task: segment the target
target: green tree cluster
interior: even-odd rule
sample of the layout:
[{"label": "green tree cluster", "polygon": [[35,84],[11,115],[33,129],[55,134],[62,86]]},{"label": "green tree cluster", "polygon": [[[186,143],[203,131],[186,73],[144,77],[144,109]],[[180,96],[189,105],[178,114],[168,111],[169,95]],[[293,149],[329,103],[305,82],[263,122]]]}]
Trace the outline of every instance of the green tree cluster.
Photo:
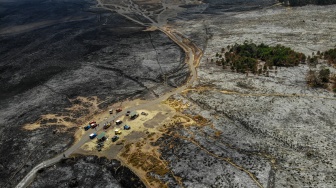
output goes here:
[{"label": "green tree cluster", "polygon": [[305,62],[306,58],[304,54],[296,52],[289,48],[279,45],[273,47],[263,44],[257,45],[251,42],[246,41],[242,44],[237,44],[230,46],[229,50],[225,54],[225,61],[223,61],[223,66],[231,66],[231,69],[240,72],[244,73],[247,71],[251,71],[252,73],[261,72],[257,68],[258,63],[258,59],[266,62],[266,67],[279,66],[286,66],[284,67],[296,66],[300,63]]},{"label": "green tree cluster", "polygon": [[332,49],[331,49],[325,52],[324,53],[324,59],[325,59],[330,63],[336,65],[336,48]]},{"label": "green tree cluster", "polygon": [[315,87],[322,87],[327,88],[330,80],[331,75],[330,73],[330,69],[326,68],[322,68],[318,71],[316,71],[310,70],[307,75],[307,81],[310,86]]}]

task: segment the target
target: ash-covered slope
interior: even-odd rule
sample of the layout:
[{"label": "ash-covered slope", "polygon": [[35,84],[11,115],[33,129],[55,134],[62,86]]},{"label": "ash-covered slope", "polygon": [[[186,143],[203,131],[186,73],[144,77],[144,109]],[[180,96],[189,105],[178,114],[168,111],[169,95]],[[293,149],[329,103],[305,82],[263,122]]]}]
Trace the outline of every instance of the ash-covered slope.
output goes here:
[{"label": "ash-covered slope", "polygon": [[[144,96],[153,97],[184,82],[188,76],[188,70],[184,62],[184,52],[161,32],[143,32],[144,28],[130,22],[117,14],[90,7],[96,3],[95,1],[81,2],[75,0],[66,2],[56,1],[36,1],[3,3],[4,7],[1,11],[0,60],[0,70],[1,74],[0,85],[0,144],[0,174],[1,178],[0,187],[12,187],[33,167],[41,161],[48,159],[65,150],[73,141],[72,137],[77,128],[87,122],[80,120],[89,114],[93,104],[84,101],[95,99],[97,109],[103,108],[112,103],[128,98]],[[27,131],[22,127],[27,123],[34,123],[37,119],[42,128]],[[74,105],[83,106],[75,111],[66,109]],[[51,118],[39,118],[47,114],[53,114]],[[51,123],[58,126],[47,126]]]},{"label": "ash-covered slope", "polygon": [[111,187],[120,188],[124,187],[131,188],[144,188],[145,186],[137,176],[133,172],[116,160],[109,160],[105,158],[99,158],[95,156],[80,156],[73,158],[65,159],[58,163],[53,166],[43,169],[39,171],[35,180],[29,187],[52,187],[56,185],[60,187]]}]

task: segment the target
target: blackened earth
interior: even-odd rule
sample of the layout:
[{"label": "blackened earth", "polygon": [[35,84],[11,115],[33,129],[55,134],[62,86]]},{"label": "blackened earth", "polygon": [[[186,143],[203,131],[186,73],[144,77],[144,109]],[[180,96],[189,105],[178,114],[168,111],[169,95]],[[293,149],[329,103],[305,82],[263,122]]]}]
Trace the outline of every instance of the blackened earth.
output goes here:
[{"label": "blackened earth", "polygon": [[[43,114],[57,114],[71,117],[75,119],[85,115],[85,110],[81,116],[64,109],[71,106],[73,99],[79,96],[86,97],[97,96],[101,102],[99,107],[103,109],[108,105],[128,98],[145,97],[155,97],[167,91],[184,83],[189,75],[188,69],[184,62],[184,54],[180,48],[160,32],[144,32],[144,28],[129,21],[115,13],[93,8],[96,2],[92,0],[83,1],[79,0],[57,1],[38,0],[22,1],[0,1],[0,106],[0,187],[14,187],[34,166],[47,159],[51,158],[67,149],[73,142],[73,135],[77,128],[73,128],[54,134],[56,129],[62,129],[64,125],[52,126],[44,126],[32,131],[22,129],[23,124],[36,122]],[[77,160],[68,159],[56,165],[56,169],[50,167],[39,173],[36,181],[30,186],[52,186],[57,184],[90,187],[90,182],[84,182],[75,174],[79,169],[80,165],[88,166],[93,169],[102,168],[109,172],[111,164],[104,159],[87,158],[83,157]],[[218,13],[233,10],[237,11],[253,9],[268,5],[275,1],[246,1],[234,2],[213,0],[204,2],[209,6],[190,7],[178,17],[191,19],[201,12],[208,14]],[[91,182],[97,181],[96,176],[112,177],[110,181],[102,182],[102,185],[122,185],[116,176],[96,171],[94,176],[85,174]],[[193,37],[200,46],[204,46],[205,37],[196,33]],[[67,170],[68,176],[58,177],[63,168]],[[97,165],[97,160],[102,162]],[[129,173],[126,167],[125,172]]]},{"label": "blackened earth", "polygon": [[109,160],[105,158],[99,158],[96,156],[79,156],[74,158],[64,159],[58,163],[53,166],[46,168],[42,169],[38,172],[35,180],[29,187],[33,188],[42,187],[52,187],[56,185],[59,187],[100,187],[131,188],[144,188],[145,186],[139,178],[130,170],[126,167],[122,165],[118,160]]},{"label": "blackened earth", "polygon": [[[58,154],[65,150],[73,143],[73,136],[77,128],[73,128],[54,134],[56,129],[62,129],[64,125],[50,127],[46,125],[39,129],[28,132],[21,127],[27,123],[32,123],[39,119],[43,114],[56,114],[72,117],[73,121],[85,114],[84,110],[80,116],[64,109],[72,105],[72,100],[79,96],[88,97],[97,96],[100,102],[99,107],[104,109],[108,105],[128,98],[139,97],[154,97],[171,88],[183,84],[188,76],[188,68],[184,62],[184,52],[166,36],[159,32],[144,32],[144,28],[133,23],[114,13],[91,8],[95,1],[85,2],[73,0],[68,2],[50,1],[38,1],[2,3],[4,8],[0,9],[1,17],[1,28],[8,28],[0,36],[0,136],[0,187],[13,187],[37,164]],[[13,29],[13,32],[6,32],[15,26],[24,24],[29,25],[43,21],[49,22],[48,24],[28,29]]]}]

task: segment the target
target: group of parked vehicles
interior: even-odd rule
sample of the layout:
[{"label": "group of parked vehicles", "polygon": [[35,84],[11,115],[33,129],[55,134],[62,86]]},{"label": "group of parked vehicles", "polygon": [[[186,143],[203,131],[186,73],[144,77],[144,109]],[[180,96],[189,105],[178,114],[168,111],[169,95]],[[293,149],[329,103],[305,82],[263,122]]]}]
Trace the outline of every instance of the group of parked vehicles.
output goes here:
[{"label": "group of parked vehicles", "polygon": [[[97,147],[98,151],[102,151],[101,150],[104,145],[104,143],[107,139],[107,136],[105,136],[105,132],[100,133],[98,136],[96,132],[89,135],[90,140],[91,139],[93,139],[97,138]],[[118,119],[118,120],[115,121],[116,129],[114,130],[114,134],[115,134],[111,139],[112,142],[117,142],[115,141],[119,140],[119,136],[117,136],[122,134],[121,128],[119,126],[123,124],[123,121]],[[92,121],[86,126],[84,126],[84,130],[87,131],[90,129],[93,129],[100,125],[95,122],[97,121]],[[139,115],[136,111],[132,112],[131,111],[127,111],[125,115],[129,117],[131,120],[136,119]],[[111,121],[110,123],[106,123],[103,125],[103,129],[105,130],[112,126],[113,123]],[[123,127],[124,130],[129,130],[132,128],[128,125],[126,123]],[[116,111],[117,114],[123,110],[121,108],[117,108]],[[144,112],[141,112],[141,115],[147,116],[148,114]],[[113,110],[111,108],[108,113],[113,114]]]},{"label": "group of parked vehicles", "polygon": [[84,127],[85,131],[89,130],[91,127],[92,129],[98,126],[100,124],[98,124],[94,121],[90,122],[87,126]]},{"label": "group of parked vehicles", "polygon": [[[122,108],[117,108],[116,111],[116,113],[118,113],[122,111]],[[109,114],[113,114],[113,109],[110,109],[109,112]]]},{"label": "group of parked vehicles", "polygon": [[[95,128],[100,125],[95,122],[97,121],[91,121],[88,125],[84,127],[85,132],[86,131],[92,128]],[[118,134],[119,135],[122,133],[120,129],[121,128],[116,128],[114,132],[115,132],[115,134],[112,138],[112,142],[114,142],[118,140],[119,138]],[[134,119],[139,116],[137,112],[126,111],[126,116],[130,116],[130,119]],[[105,129],[105,130],[112,126],[112,123],[106,123],[103,125],[103,129]],[[116,126],[122,125],[123,121],[118,119],[118,120],[115,121]],[[90,139],[93,139],[97,137],[97,133],[93,133],[89,135]],[[132,128],[128,125],[126,123],[123,127],[124,130],[129,130]],[[115,110],[117,113],[122,111],[121,107]],[[111,115],[113,112],[112,108],[109,112]]]}]

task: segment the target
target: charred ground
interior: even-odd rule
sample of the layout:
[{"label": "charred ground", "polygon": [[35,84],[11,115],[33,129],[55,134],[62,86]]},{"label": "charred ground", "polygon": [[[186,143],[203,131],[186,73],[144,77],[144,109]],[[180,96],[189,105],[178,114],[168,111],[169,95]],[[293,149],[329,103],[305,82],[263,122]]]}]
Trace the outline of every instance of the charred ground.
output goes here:
[{"label": "charred ground", "polygon": [[[96,1],[81,2],[77,1],[64,2],[54,1],[31,1],[16,3],[4,3],[5,8],[1,10],[1,20],[0,53],[1,62],[0,67],[1,76],[0,83],[1,90],[0,129],[1,139],[0,152],[7,154],[0,157],[0,176],[3,177],[0,183],[0,187],[12,187],[36,164],[63,151],[72,144],[74,132],[86,122],[83,118],[93,115],[89,110],[95,101],[95,109],[101,109],[112,103],[135,97],[154,97],[164,91],[183,83],[188,76],[187,68],[184,62],[184,52],[163,34],[159,32],[143,32],[144,28],[134,24],[114,13],[92,8]],[[26,131],[23,126],[37,121],[41,128]],[[83,107],[74,111],[67,109],[75,104]],[[41,118],[47,114],[52,114],[52,118]],[[164,74],[168,79],[163,79]],[[51,122],[55,126],[49,126]]]}]

